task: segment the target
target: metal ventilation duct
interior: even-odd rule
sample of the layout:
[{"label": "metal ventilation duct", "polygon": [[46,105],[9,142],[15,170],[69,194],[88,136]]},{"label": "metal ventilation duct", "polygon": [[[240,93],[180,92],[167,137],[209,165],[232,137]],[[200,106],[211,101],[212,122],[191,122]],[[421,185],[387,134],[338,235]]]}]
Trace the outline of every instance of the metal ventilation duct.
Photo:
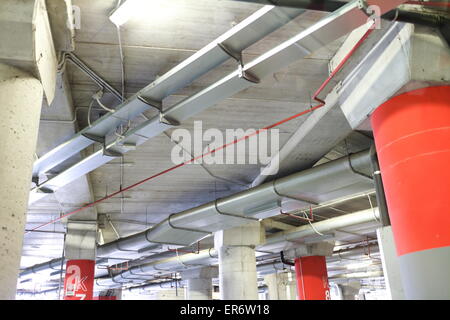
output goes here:
[{"label": "metal ventilation duct", "polygon": [[[100,278],[95,281],[98,287],[119,287],[125,284],[139,284],[154,279],[157,274],[168,273],[217,264],[217,253],[215,249],[209,249],[196,253],[184,254],[182,255],[154,261],[143,265],[133,267],[110,278]],[[290,241],[299,241],[307,236],[315,234],[316,231],[329,232],[337,229],[378,220],[378,210],[369,209],[355,213],[329,219],[319,222],[314,223],[314,229],[309,225],[302,226],[298,228],[293,228],[289,238]],[[267,243],[257,247],[258,251],[265,251],[267,244],[282,247],[285,240],[284,236],[285,232],[280,232],[267,239]],[[277,264],[262,264],[257,266],[257,271],[262,275],[276,272],[284,268],[282,263]],[[342,257],[359,254],[365,249],[358,249],[347,252],[340,257]],[[296,242],[296,246],[300,245]]]},{"label": "metal ventilation duct", "polygon": [[188,246],[208,236],[214,232],[239,226],[253,220],[263,219],[280,214],[280,209],[286,201],[295,202],[297,208],[304,208],[351,195],[372,190],[374,186],[371,177],[372,170],[369,150],[323,164],[286,177],[278,179],[251,189],[172,215],[160,223],[145,231],[101,246],[97,250],[97,257],[124,257],[132,251],[145,250],[151,248],[156,248],[162,244],[169,244],[177,246]]},{"label": "metal ventilation duct", "polygon": [[[198,241],[216,231],[242,225],[251,220],[260,219],[278,215],[281,206],[295,203],[296,208],[303,208],[359,193],[373,190],[371,159],[369,151],[364,151],[359,153],[344,157],[259,186],[176,214],[172,215],[157,225],[145,231],[136,234],[104,245],[97,248],[97,256],[107,258],[115,257],[119,258],[128,257],[132,259],[149,250],[159,250],[163,244],[170,244],[178,246],[187,246]],[[50,268],[54,270],[61,267],[61,259],[55,259],[46,263],[40,264],[26,269],[21,272],[21,277]]]},{"label": "metal ventilation duct", "polygon": [[[358,27],[368,22],[367,9],[360,0],[350,2],[292,38],[263,54],[244,66],[241,60],[241,51],[232,46],[218,46],[218,42],[214,42],[213,48],[219,47],[230,56],[239,61],[237,70],[233,72],[201,91],[187,98],[164,111],[160,110],[159,115],[146,121],[124,134],[122,138],[117,138],[112,142],[106,143],[106,131],[77,135],[77,139],[84,141],[78,147],[72,146],[68,149],[65,143],[52,151],[58,153],[60,157],[66,158],[67,152],[80,151],[86,143],[91,144],[96,140],[104,144],[102,149],[83,159],[69,168],[31,190],[29,203],[33,203],[74,180],[92,171],[115,158],[127,152],[132,149],[198,113],[235,94],[257,83],[263,78],[314,52]],[[159,100],[141,91],[128,104],[142,110],[130,117],[131,109],[119,117],[129,120],[151,106],[159,108]],[[370,5],[377,5],[380,9],[380,13],[385,13],[407,0],[372,0]],[[113,123],[118,115],[118,111],[107,115]],[[39,168],[39,172],[46,171]],[[111,129],[108,124],[107,130]]]},{"label": "metal ventilation duct", "polygon": [[[101,142],[106,149],[106,137],[123,123],[133,119],[148,109],[155,108],[161,111],[161,104],[162,100],[231,58],[230,52],[240,53],[245,49],[292,20],[304,11],[300,9],[282,8],[271,6],[265,6],[218,38],[150,84],[117,107],[114,113],[108,113],[96,121],[92,125],[81,130],[69,140],[53,149],[34,162],[33,177],[35,181],[42,175],[84,149],[96,142]],[[45,193],[38,193],[39,189],[44,192],[50,192],[84,174],[86,170],[90,171],[114,158],[110,153],[103,154],[101,150],[103,163],[97,163],[90,157],[87,165],[85,162],[78,164],[77,169],[73,171],[73,175],[65,176],[63,183],[46,184],[32,190],[30,197],[30,204],[46,195]],[[162,132],[171,126],[168,121],[158,117],[154,134],[146,137],[148,139]],[[180,120],[172,116],[173,121]]]}]

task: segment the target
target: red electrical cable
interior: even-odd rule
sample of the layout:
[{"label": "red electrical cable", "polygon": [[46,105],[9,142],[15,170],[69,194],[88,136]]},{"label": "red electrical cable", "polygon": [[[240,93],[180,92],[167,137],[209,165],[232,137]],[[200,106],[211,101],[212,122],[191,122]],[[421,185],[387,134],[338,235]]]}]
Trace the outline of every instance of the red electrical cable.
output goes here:
[{"label": "red electrical cable", "polygon": [[62,219],[94,206],[117,195],[134,188],[142,184],[186,165],[197,160],[245,140],[260,133],[281,125],[287,122],[314,111],[324,106],[326,102],[321,99],[318,96],[336,74],[362,43],[370,34],[375,29],[369,28],[360,40],[355,45],[349,53],[345,56],[341,62],[329,76],[314,94],[313,99],[319,102],[319,104],[309,109],[296,114],[282,120],[266,127],[257,130],[251,134],[245,136],[228,143],[201,155],[167,169],[135,183],[125,188],[119,190],[113,193],[93,202],[41,225],[40,225],[25,232],[25,234],[29,233],[46,226],[54,223]]}]

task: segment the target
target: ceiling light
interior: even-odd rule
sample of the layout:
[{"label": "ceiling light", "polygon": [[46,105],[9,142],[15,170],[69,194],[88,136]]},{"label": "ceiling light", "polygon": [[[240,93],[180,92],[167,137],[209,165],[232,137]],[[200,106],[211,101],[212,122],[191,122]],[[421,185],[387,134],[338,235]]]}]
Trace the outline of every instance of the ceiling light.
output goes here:
[{"label": "ceiling light", "polygon": [[127,22],[129,20],[134,17],[139,17],[144,18],[148,21],[153,22],[159,22],[164,19],[167,19],[174,15],[175,11],[175,6],[169,4],[169,1],[165,0],[127,0],[120,5],[117,9],[113,11],[109,18],[115,25],[120,26]]}]

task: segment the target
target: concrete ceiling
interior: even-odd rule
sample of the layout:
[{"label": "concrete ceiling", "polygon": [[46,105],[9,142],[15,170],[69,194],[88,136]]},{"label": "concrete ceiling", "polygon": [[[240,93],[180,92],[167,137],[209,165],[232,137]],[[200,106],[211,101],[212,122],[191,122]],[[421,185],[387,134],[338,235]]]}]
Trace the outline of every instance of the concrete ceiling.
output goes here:
[{"label": "concrete ceiling", "polygon": [[[261,5],[222,1],[200,0],[171,0],[169,5],[173,11],[173,16],[162,20],[150,12],[148,17],[132,19],[120,29],[124,55],[126,96],[130,96],[259,9]],[[169,215],[242,190],[258,175],[261,165],[218,165],[210,166],[188,165],[142,185],[120,196],[107,200],[96,206],[99,215],[110,215],[112,223],[121,237],[140,231],[162,220]],[[265,79],[258,85],[242,91],[182,124],[181,127],[193,131],[193,122],[201,120],[204,128],[217,128],[221,130],[237,128],[261,128],[306,109],[310,107],[312,94],[328,76],[328,63],[345,39],[339,39],[326,47]],[[124,187],[173,166],[170,156],[174,144],[167,135],[160,135],[132,151],[89,174],[89,178],[80,179],[30,207],[28,213],[27,229],[45,222],[82,205],[89,196],[96,200],[120,188],[121,178]],[[84,0],[72,0],[81,10],[81,28],[76,31],[76,55],[117,89],[121,91],[121,66],[117,30],[107,17],[116,4],[116,0],[89,1]],[[72,99],[72,110],[62,109],[58,104],[43,108],[42,119],[65,120],[60,122],[42,122],[36,155],[40,156],[72,135],[74,131],[87,125],[87,108],[93,95],[99,88],[73,65],[67,63],[66,74]],[[62,256],[64,224],[59,222],[25,236],[21,268]],[[307,11],[279,30],[244,51],[244,60],[249,61],[321,19],[326,13]],[[210,72],[163,101],[163,108],[167,108],[186,97],[197,92],[235,69],[236,63],[230,60],[222,66]],[[371,139],[356,132],[321,159],[321,163],[367,148]],[[338,210],[327,208],[320,209],[317,214],[326,218],[371,207],[368,200],[359,198],[338,206]],[[306,118],[298,118],[279,127],[281,146]],[[104,240],[108,242],[118,237],[108,223],[103,230]],[[115,107],[118,103],[107,93],[102,101],[109,107]],[[300,223],[286,216],[276,218],[296,226]],[[76,127],[71,121],[75,109],[77,114]],[[92,118],[98,117],[98,111],[93,111]],[[89,194],[89,182],[92,187],[92,195]],[[86,193],[81,199],[77,193]],[[151,110],[146,115],[153,115]]]}]

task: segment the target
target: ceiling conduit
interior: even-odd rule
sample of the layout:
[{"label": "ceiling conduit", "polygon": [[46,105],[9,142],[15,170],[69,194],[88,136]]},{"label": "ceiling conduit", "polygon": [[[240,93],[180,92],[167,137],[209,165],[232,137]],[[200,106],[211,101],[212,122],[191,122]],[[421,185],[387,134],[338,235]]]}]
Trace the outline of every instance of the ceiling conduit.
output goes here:
[{"label": "ceiling conduit", "polygon": [[[44,197],[48,194],[84,175],[138,146],[168,129],[178,125],[183,121],[203,111],[221,101],[257,83],[263,78],[309,55],[333,41],[347,34],[356,28],[368,22],[368,13],[360,0],[355,0],[345,5],[297,35],[258,57],[244,66],[241,59],[241,51],[222,50],[238,60],[238,69],[210,86],[178,103],[154,117],[129,130],[121,137],[107,143],[103,135],[100,141],[105,145],[102,149],[83,159],[62,172],[31,190],[29,199],[30,204]],[[379,6],[381,14],[398,6],[407,0],[393,0],[389,1],[377,0],[370,0],[369,4]],[[144,100],[150,105],[149,98],[142,94],[140,99],[132,100],[141,105]],[[117,115],[117,111],[110,116]],[[130,144],[134,148],[129,148]],[[217,43],[213,44],[217,47]]]},{"label": "ceiling conduit", "polygon": [[[154,261],[138,266],[133,267],[112,277],[96,279],[96,284],[100,287],[119,287],[125,284],[136,284],[155,279],[157,275],[165,272],[168,273],[217,264],[217,253],[215,249],[211,248],[197,253],[191,253]],[[305,225],[294,229],[290,232],[289,241],[297,241],[310,235],[316,234],[316,230],[323,232],[327,232],[342,228],[375,221],[379,220],[377,207],[375,208],[341,216],[314,223],[314,228],[309,225]],[[286,241],[285,236],[286,232],[281,232],[267,238],[266,244],[257,246],[257,250],[266,251],[267,244],[279,247]],[[257,265],[257,270],[263,274],[275,272],[282,269],[282,263],[279,268],[275,270],[272,264],[267,265]],[[365,249],[358,249],[353,254],[360,254]],[[352,254],[348,253],[344,256],[349,256]]]},{"label": "ceiling conduit", "polygon": [[[297,208],[306,208],[313,204],[319,204],[355,194],[373,190],[372,171],[370,153],[368,150],[325,163],[289,176],[281,178],[212,202],[174,214],[151,228],[137,234],[108,243],[97,248],[97,258],[117,258],[130,257],[130,260],[142,254],[152,250],[161,250],[163,245],[188,246],[208,236],[213,232],[242,225],[251,220],[257,220],[279,215],[281,207],[287,202],[296,204]],[[52,268],[60,267],[61,259],[54,260],[27,268],[20,273],[21,277]]]}]

